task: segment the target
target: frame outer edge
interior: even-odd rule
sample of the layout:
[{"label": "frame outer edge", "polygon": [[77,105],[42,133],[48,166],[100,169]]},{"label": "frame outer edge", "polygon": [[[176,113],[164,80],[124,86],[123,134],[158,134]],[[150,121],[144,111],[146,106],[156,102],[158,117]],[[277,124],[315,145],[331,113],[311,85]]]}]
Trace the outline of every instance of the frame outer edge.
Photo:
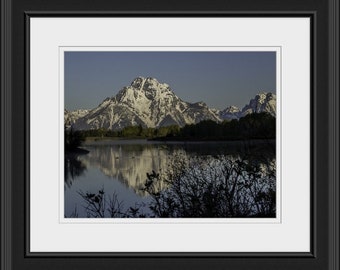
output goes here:
[{"label": "frame outer edge", "polygon": [[12,179],[11,174],[12,149],[11,140],[11,105],[12,97],[11,72],[12,66],[11,62],[12,58],[11,41],[11,0],[1,0],[1,94],[0,106],[1,110],[1,158],[1,209],[1,261],[0,266],[2,270],[8,270],[12,269],[12,231],[11,226],[12,222],[11,183]]},{"label": "frame outer edge", "polygon": [[[12,85],[11,83],[12,77],[11,20],[11,0],[1,0],[1,87],[0,112],[1,142],[0,146],[1,152],[0,158],[1,178],[0,202],[1,234],[0,243],[1,251],[0,270],[8,270],[12,269],[12,232],[11,228],[12,218],[12,205],[11,201],[12,197],[11,181],[12,157],[12,143],[11,138],[12,126],[11,122],[12,116]],[[330,0],[329,5],[329,13],[330,17],[329,26],[329,33],[330,37],[329,42],[329,89],[330,107],[329,111],[330,121],[329,147],[330,153],[330,183],[329,190],[330,194],[329,207],[330,211],[329,252],[329,269],[339,270],[339,165],[339,101],[339,8],[339,4],[338,0]]]},{"label": "frame outer edge", "polygon": [[339,234],[339,215],[340,211],[339,202],[339,198],[340,194],[339,189],[339,166],[340,162],[339,157],[339,138],[340,112],[339,108],[340,104],[339,85],[339,4],[339,0],[331,0],[329,6],[329,56],[329,70],[330,112],[330,132],[329,136],[330,164],[329,199],[329,248],[329,269],[335,270],[340,269],[339,258],[340,251],[339,246],[340,235]]}]

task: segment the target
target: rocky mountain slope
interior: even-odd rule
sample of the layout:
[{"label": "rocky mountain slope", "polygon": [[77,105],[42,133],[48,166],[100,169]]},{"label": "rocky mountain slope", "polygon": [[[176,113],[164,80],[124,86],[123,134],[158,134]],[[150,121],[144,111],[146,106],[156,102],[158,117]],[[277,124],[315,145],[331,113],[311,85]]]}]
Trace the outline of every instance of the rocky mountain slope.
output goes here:
[{"label": "rocky mountain slope", "polygon": [[89,111],[90,110],[82,109],[81,109],[73,111],[69,111],[65,109],[64,112],[64,120],[66,125],[71,125],[75,123],[77,119],[84,117]]},{"label": "rocky mountain slope", "polygon": [[74,129],[78,129],[83,130],[105,128],[105,129],[118,130],[128,126],[140,125],[144,127],[158,128],[163,126],[174,125],[184,126],[186,124],[194,124],[204,120],[212,120],[218,122],[225,120],[237,119],[251,113],[266,111],[276,116],[276,98],[275,94],[269,93],[261,93],[257,95],[241,110],[234,106],[230,106],[221,111],[210,108],[203,102],[191,103],[181,100],[172,90],[168,84],[159,82],[154,78],[136,77],[131,84],[120,90],[117,95],[106,99],[97,107],[91,110],[79,110],[70,112],[65,110],[64,114],[65,122],[72,125]]},{"label": "rocky mountain slope", "polygon": [[84,116],[79,118],[74,124],[74,129],[94,129],[103,128],[115,130],[123,128],[127,126],[140,125],[144,127],[157,127],[166,126],[174,124],[182,126],[186,124],[192,124],[209,119],[216,121],[221,121],[217,111],[210,109],[204,102],[193,103],[189,103],[182,100],[176,96],[168,84],[162,83],[153,78],[148,78],[138,77],[132,81],[131,85],[120,90],[116,96],[110,98],[106,98],[98,107],[91,110]]},{"label": "rocky mountain slope", "polygon": [[250,100],[249,104],[245,105],[241,111],[238,107],[234,106],[227,107],[225,110],[220,111],[220,118],[225,120],[228,119],[238,119],[247,115],[247,114],[254,113],[267,112],[276,117],[276,95],[272,93],[268,93],[262,92],[258,94],[257,94],[254,98]]}]

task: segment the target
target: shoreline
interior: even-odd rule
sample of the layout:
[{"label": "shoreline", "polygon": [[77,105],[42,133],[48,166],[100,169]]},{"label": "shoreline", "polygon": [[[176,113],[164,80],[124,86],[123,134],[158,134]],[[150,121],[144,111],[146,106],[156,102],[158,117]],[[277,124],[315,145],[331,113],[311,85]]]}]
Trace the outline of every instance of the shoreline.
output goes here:
[{"label": "shoreline", "polygon": [[65,157],[70,157],[70,158],[82,155],[86,155],[86,154],[90,153],[90,151],[86,149],[79,147],[76,148],[71,150],[65,150]]},{"label": "shoreline", "polygon": [[276,139],[261,139],[239,140],[205,140],[201,139],[197,140],[169,140],[165,139],[159,140],[143,138],[115,139],[117,138],[101,138],[96,140],[92,139],[88,140],[87,138],[83,144],[84,147],[94,145],[117,145],[140,144],[195,144],[215,144],[217,143],[224,144],[275,144]]}]

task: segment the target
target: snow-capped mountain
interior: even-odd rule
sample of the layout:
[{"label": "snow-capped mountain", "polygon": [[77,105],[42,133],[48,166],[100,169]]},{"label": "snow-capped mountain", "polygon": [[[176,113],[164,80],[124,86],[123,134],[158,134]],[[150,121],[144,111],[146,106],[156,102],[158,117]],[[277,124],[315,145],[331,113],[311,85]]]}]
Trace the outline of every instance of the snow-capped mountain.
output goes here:
[{"label": "snow-capped mountain", "polygon": [[249,104],[245,105],[242,110],[235,106],[230,106],[223,110],[219,113],[221,119],[225,120],[238,119],[247,115],[247,114],[254,113],[269,112],[272,116],[276,117],[276,95],[272,93],[260,92],[262,93],[257,94],[254,98],[250,100]]},{"label": "snow-capped mountain", "polygon": [[238,119],[240,115],[240,111],[241,112],[239,108],[235,106],[230,106],[225,109],[219,112],[221,113],[219,114],[222,119]]},{"label": "snow-capped mountain", "polygon": [[258,94],[257,94],[254,99],[251,99],[249,104],[245,106],[242,110],[242,116],[244,116],[250,113],[254,113],[267,112],[274,116],[276,116],[276,95],[272,93],[268,93],[262,92]]},{"label": "snow-capped mountain", "polygon": [[83,110],[69,111],[65,110],[64,117],[66,125],[72,125],[74,129],[78,129],[83,130],[105,128],[105,129],[118,130],[128,126],[140,125],[144,127],[158,128],[163,126],[174,125],[184,126],[186,124],[194,124],[204,120],[212,120],[218,122],[225,120],[238,119],[250,113],[268,112],[276,117],[276,95],[272,93],[267,93],[263,92],[258,94],[241,110],[235,106],[230,106],[225,109],[220,111],[216,109],[210,108],[203,102],[191,103],[181,100],[172,90],[169,85],[165,83],[161,83],[154,78],[148,77],[136,77],[130,85],[123,88],[114,96],[106,99],[97,107],[91,110]]},{"label": "snow-capped mountain", "polygon": [[182,100],[176,96],[168,84],[159,82],[154,78],[138,77],[132,81],[131,85],[120,90],[116,96],[110,98],[106,98],[97,108],[91,110],[84,116],[76,120],[74,124],[74,129],[94,129],[103,128],[115,130],[121,129],[127,126],[141,125],[144,127],[157,127],[166,126],[174,124],[182,126],[186,124],[194,124],[207,119],[217,121],[221,121],[217,110],[210,109],[204,102],[193,103],[189,103]]},{"label": "snow-capped mountain", "polygon": [[85,116],[89,111],[90,110],[82,109],[81,109],[73,111],[69,111],[65,109],[64,112],[64,121],[66,125],[71,125],[75,123],[78,119]]}]

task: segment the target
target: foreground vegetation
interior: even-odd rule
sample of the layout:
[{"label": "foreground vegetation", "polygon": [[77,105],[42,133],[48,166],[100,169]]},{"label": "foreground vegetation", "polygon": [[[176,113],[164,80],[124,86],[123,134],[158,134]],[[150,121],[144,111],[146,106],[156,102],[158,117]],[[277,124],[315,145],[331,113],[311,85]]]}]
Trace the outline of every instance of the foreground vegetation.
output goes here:
[{"label": "foreground vegetation", "polygon": [[276,167],[275,160],[266,158],[260,159],[244,159],[227,156],[209,157],[198,157],[176,156],[164,173],[151,172],[146,175],[146,180],[142,188],[152,199],[148,206],[150,211],[145,214],[143,206],[136,204],[126,209],[123,202],[115,192],[111,195],[106,194],[103,188],[96,193],[78,192],[84,201],[84,207],[88,217],[101,218],[107,217],[114,218],[152,217],[157,218],[191,218],[226,217],[233,218],[256,217],[276,217]]}]

